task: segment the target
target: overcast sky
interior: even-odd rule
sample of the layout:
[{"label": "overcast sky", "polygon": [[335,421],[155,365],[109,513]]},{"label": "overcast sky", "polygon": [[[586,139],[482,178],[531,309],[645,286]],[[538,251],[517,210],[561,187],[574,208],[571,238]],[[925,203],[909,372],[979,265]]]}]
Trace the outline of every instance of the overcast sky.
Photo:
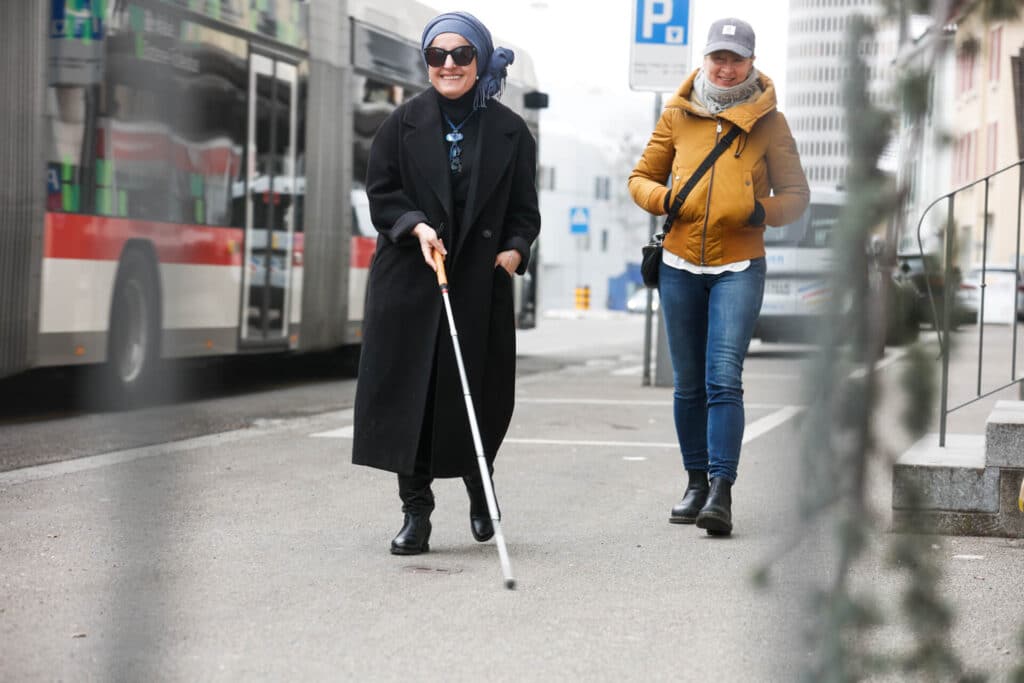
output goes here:
[{"label": "overcast sky", "polygon": [[[653,124],[655,96],[651,93],[630,91],[629,76],[634,0],[455,0],[451,3],[440,0],[424,0],[441,11],[460,9],[471,12],[485,23],[500,43],[502,39],[529,52],[533,60],[541,89],[551,95],[551,108],[543,114],[542,124],[554,128],[573,127],[597,131],[615,131],[627,126],[649,127]],[[725,3],[713,0],[693,0],[694,4],[690,43],[695,46],[697,61],[711,22],[724,16],[736,16],[751,23],[757,36],[756,65],[774,80],[779,93],[780,105],[784,104],[786,43],[788,24],[788,4],[774,0],[729,0],[727,15],[722,12]]]}]

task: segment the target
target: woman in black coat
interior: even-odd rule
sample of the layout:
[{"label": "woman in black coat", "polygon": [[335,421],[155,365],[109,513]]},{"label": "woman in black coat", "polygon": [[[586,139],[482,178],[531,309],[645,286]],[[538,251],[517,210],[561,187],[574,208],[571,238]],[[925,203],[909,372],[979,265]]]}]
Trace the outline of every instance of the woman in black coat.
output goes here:
[{"label": "woman in black coat", "polygon": [[486,541],[493,535],[452,344],[437,283],[432,251],[443,253],[451,287],[450,298],[485,453],[490,469],[512,417],[516,360],[512,276],[525,273],[531,246],[540,229],[536,187],[536,143],[521,117],[497,101],[513,52],[493,46],[488,28],[467,12],[442,13],[426,25],[421,41],[432,87],[399,106],[379,128],[371,148],[366,182],[372,222],[380,234],[370,272],[355,408],[353,462],[396,472],[405,524],[391,543],[391,553],[406,555],[427,552],[434,499],[430,484],[435,477],[462,477],[469,493],[471,530],[476,541]]}]

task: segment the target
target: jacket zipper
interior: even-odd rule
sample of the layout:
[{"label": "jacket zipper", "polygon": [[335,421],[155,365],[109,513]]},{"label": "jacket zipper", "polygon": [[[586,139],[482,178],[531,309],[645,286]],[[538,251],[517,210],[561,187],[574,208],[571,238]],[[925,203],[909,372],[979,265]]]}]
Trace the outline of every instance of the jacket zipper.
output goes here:
[{"label": "jacket zipper", "polygon": [[[705,249],[709,216],[711,195],[714,177],[715,165],[713,164],[710,170],[709,185],[706,202],[704,223],[702,232],[701,245],[700,266],[706,265],[705,260]],[[716,119],[716,131],[715,144],[717,147],[722,130],[722,124],[720,119]]]}]

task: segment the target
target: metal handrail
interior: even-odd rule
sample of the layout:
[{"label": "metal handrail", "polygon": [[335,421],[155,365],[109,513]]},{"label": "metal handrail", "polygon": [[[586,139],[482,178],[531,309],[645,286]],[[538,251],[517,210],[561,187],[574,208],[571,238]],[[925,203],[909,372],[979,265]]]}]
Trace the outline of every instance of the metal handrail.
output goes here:
[{"label": "metal handrail", "polygon": [[[937,198],[924,209],[917,225],[917,240],[925,275],[925,283],[940,348],[942,363],[939,447],[945,447],[948,414],[1018,383],[1024,382],[1024,378],[1018,378],[1016,370],[1017,338],[1016,311],[1021,282],[1020,278],[1022,213],[1021,202],[1024,195],[1024,158],[1016,162],[982,177]],[[1011,361],[1010,382],[983,394],[981,386],[984,342],[984,316],[988,244],[989,198],[990,181],[995,177],[1014,168],[1018,169],[1018,189],[1015,264],[1014,315],[1011,348]],[[954,227],[955,195],[982,183],[985,189],[985,200],[983,232],[981,289],[978,310],[978,330],[979,335],[976,391],[974,398],[950,408],[948,404],[949,363],[950,350],[949,336],[955,293],[950,289],[953,278],[953,250],[956,237]],[[929,281],[921,231],[924,221],[930,210],[944,200],[948,201],[947,222],[943,235],[945,250],[943,315],[940,322],[931,285]]]}]

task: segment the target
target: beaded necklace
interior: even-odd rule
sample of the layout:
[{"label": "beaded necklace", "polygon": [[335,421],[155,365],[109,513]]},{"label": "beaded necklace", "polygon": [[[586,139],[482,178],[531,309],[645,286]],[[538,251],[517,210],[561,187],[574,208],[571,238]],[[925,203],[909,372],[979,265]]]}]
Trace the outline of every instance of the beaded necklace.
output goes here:
[{"label": "beaded necklace", "polygon": [[450,143],[449,154],[449,163],[451,172],[455,174],[461,173],[462,169],[462,162],[461,157],[462,149],[459,143],[464,139],[464,135],[460,131],[470,119],[475,111],[474,109],[458,125],[454,124],[447,114],[443,114],[445,122],[451,130],[445,136],[445,140]]}]

